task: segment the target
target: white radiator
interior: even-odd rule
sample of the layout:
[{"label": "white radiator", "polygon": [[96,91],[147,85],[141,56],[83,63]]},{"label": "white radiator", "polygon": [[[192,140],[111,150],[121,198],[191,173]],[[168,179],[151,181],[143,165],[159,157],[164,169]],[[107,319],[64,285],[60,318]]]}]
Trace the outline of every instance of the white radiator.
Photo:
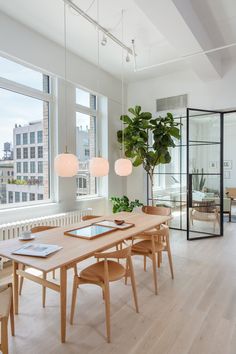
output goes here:
[{"label": "white radiator", "polygon": [[[87,215],[92,215],[92,208],[87,209],[74,211],[47,216],[30,219],[22,220],[11,223],[1,224],[0,227],[0,241],[2,241],[18,237],[24,231],[32,230],[31,229],[36,226],[46,225],[51,226],[65,226],[71,224],[76,223],[81,221],[81,217]],[[1,270],[3,260],[0,256],[0,268]]]}]

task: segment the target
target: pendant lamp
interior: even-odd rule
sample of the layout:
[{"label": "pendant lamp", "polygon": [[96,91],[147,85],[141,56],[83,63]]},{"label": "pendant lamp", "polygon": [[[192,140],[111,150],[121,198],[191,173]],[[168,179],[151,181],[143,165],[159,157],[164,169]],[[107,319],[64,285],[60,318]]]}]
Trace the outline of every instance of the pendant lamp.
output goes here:
[{"label": "pendant lamp", "polygon": [[[77,156],[73,154],[68,152],[67,148],[67,144],[64,153],[57,155],[54,161],[54,168],[57,175],[61,177],[72,177],[76,175],[79,169],[79,162]],[[64,1],[64,49],[65,49],[64,53],[65,75],[64,79],[65,83],[65,100],[64,104],[65,124],[65,132],[66,142],[67,140],[67,119],[66,114],[67,108],[66,110],[67,102],[67,86],[66,88],[67,82],[67,47],[66,26],[66,4]]]},{"label": "pendant lamp", "polygon": [[[124,123],[122,120],[122,127],[121,125],[122,131],[122,141],[121,158],[117,159],[114,166],[115,172],[118,176],[127,176],[131,174],[132,172],[132,162],[128,159],[125,157],[124,138]],[[124,51],[122,46],[122,93],[121,97],[122,101],[122,115],[124,115]],[[124,31],[123,26],[124,28],[123,21],[123,9],[122,12],[122,43],[124,39]]]},{"label": "pendant lamp", "polygon": [[[100,156],[96,157],[93,157],[90,161],[89,165],[89,169],[91,176],[96,177],[102,177],[108,175],[109,171],[109,164],[108,160]],[[98,77],[97,84],[97,90],[99,93],[100,89],[100,53],[99,46],[100,48],[99,33],[99,29],[97,29],[97,73]],[[97,0],[97,21],[99,24],[99,0]],[[99,113],[99,108],[98,110],[98,115]]]},{"label": "pendant lamp", "polygon": [[90,160],[90,164],[89,167],[91,176],[96,177],[102,177],[108,175],[109,171],[109,164],[107,160],[105,158],[101,157],[95,157]]}]

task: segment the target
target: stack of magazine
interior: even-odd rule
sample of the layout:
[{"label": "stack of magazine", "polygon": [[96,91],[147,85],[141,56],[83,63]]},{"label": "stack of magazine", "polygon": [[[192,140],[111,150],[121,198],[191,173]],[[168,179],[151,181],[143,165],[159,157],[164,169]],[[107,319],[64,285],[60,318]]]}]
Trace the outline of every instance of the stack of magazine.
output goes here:
[{"label": "stack of magazine", "polygon": [[61,247],[56,245],[46,244],[28,243],[29,244],[25,245],[18,249],[12,252],[13,254],[27,256],[46,257],[51,254],[63,248]]}]

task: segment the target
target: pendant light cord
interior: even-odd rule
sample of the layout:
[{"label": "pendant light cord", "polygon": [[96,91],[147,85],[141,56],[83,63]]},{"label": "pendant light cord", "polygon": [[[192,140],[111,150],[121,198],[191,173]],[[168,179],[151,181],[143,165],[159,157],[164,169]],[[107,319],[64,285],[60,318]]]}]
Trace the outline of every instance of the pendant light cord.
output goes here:
[{"label": "pendant light cord", "polygon": [[[122,85],[121,95],[122,105],[121,109],[122,111],[122,115],[126,114],[125,113],[124,106],[124,50],[122,46],[122,73],[121,77]],[[123,159],[125,156],[125,148],[124,135],[124,131],[125,125],[124,127],[124,122],[122,119],[122,147],[121,152]],[[122,8],[121,25],[121,27],[122,43],[124,39],[124,11]]]},{"label": "pendant light cord", "polygon": [[[100,113],[99,105],[99,101],[98,97],[100,90],[100,37],[99,28],[97,28],[97,110],[98,120],[99,118],[99,111]],[[100,19],[99,4],[99,0],[97,0],[97,23],[99,24]],[[98,157],[101,157],[101,153],[99,149],[98,150]]]},{"label": "pendant light cord", "polygon": [[67,154],[68,150],[67,143],[68,139],[67,134],[68,134],[67,129],[67,119],[66,115],[67,109],[67,32],[66,34],[67,26],[67,14],[66,9],[67,11],[67,5],[65,1],[64,4],[64,110],[65,128],[65,135],[66,139],[65,144],[65,151]]}]

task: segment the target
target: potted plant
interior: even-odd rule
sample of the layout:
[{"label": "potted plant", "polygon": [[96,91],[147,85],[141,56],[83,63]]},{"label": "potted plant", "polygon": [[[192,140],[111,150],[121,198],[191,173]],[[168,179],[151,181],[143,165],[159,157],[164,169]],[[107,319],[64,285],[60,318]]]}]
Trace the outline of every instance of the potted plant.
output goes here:
[{"label": "potted plant", "polygon": [[117,213],[123,211],[132,212],[135,207],[139,207],[144,205],[136,199],[133,201],[129,201],[129,199],[127,196],[119,197],[114,197],[114,196],[110,198],[111,201],[113,206],[113,210],[112,208],[113,213]]},{"label": "potted plant", "polygon": [[165,164],[170,163],[171,157],[169,149],[176,147],[173,138],[180,140],[180,128],[179,130],[180,123],[175,121],[172,114],[168,113],[163,117],[154,118],[150,112],[142,112],[140,106],[136,106],[128,109],[132,116],[124,115],[120,117],[124,124],[124,129],[117,132],[117,136],[118,142],[124,146],[124,152],[126,157],[131,159],[134,167],[143,166],[149,177],[151,185],[151,193],[152,205],[154,205],[154,198],[153,191],[154,179],[153,181],[155,167],[161,164]]}]

